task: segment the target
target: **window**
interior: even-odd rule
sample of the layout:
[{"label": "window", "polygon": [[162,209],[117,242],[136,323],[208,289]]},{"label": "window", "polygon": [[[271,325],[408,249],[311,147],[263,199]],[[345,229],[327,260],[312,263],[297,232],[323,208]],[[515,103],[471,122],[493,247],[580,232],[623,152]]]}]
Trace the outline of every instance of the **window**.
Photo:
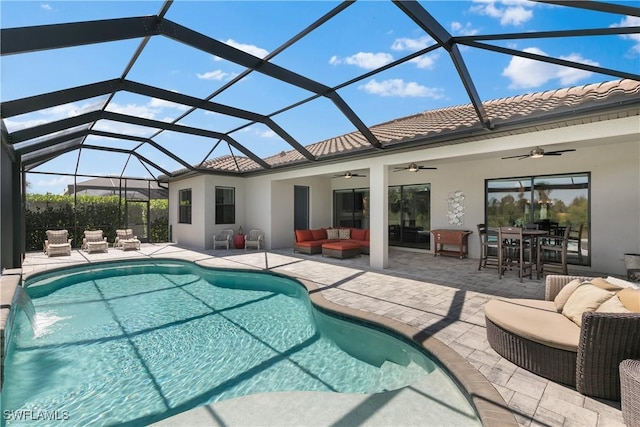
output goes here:
[{"label": "window", "polygon": [[216,204],[215,209],[215,224],[235,224],[235,188],[231,187],[215,187],[215,200]]},{"label": "window", "polygon": [[574,174],[532,176],[486,180],[485,195],[486,211],[485,215],[487,227],[510,226],[521,226],[531,223],[537,223],[540,228],[571,227],[578,234],[575,241],[570,241],[567,260],[568,264],[583,265],[590,265],[589,252],[590,230],[590,199],[589,195],[590,173],[576,173]]},{"label": "window", "polygon": [[430,184],[419,184],[415,185],[389,186],[388,191],[388,211],[389,245],[425,249],[430,249]]},{"label": "window", "polygon": [[192,220],[192,189],[184,189],[179,191],[179,223],[191,224]]}]

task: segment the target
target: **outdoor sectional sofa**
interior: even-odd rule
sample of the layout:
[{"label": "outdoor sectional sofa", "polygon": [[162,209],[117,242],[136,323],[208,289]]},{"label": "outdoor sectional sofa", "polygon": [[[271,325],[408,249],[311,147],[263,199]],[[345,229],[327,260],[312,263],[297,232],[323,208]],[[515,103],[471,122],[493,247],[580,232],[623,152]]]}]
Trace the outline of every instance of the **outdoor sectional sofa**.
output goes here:
[{"label": "outdoor sectional sofa", "polygon": [[621,396],[619,366],[624,359],[640,359],[640,290],[632,283],[609,277],[605,279],[562,275],[548,275],[546,279],[545,300],[499,298],[490,301],[484,306],[487,338],[492,348],[503,357],[523,368],[553,381],[576,387],[577,391],[585,395],[619,401]]},{"label": "outdoor sectional sofa", "polygon": [[369,254],[369,229],[347,228],[319,228],[321,229],[303,230],[295,230],[296,242],[294,246],[294,252],[309,254],[323,254],[322,245],[326,243],[343,242],[350,242],[358,245],[360,249],[360,253]]}]

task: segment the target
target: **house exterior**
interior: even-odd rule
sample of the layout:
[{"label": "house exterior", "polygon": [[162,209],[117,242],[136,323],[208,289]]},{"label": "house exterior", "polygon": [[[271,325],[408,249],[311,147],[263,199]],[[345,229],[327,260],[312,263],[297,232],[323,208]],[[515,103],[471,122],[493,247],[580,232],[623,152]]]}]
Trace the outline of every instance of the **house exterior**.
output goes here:
[{"label": "house exterior", "polygon": [[[484,104],[495,127],[491,131],[479,129],[471,105],[430,111],[371,127],[371,131],[385,144],[385,149],[375,151],[369,148],[357,132],[306,146],[320,160],[312,164],[296,165],[297,151],[284,153],[265,160],[270,163],[291,163],[293,167],[275,172],[259,171],[249,158],[218,158],[210,161],[210,167],[222,174],[203,174],[188,172],[169,180],[169,193],[171,240],[181,245],[202,249],[211,249],[214,234],[223,229],[261,229],[266,233],[266,249],[292,248],[295,241],[295,187],[308,190],[308,228],[336,226],[334,192],[346,189],[367,189],[367,224],[370,229],[370,265],[380,268],[388,266],[389,230],[389,187],[427,184],[430,191],[430,213],[428,230],[443,228],[475,231],[469,238],[469,257],[478,258],[477,224],[487,222],[487,190],[492,180],[518,180],[529,177],[584,176],[588,178],[587,245],[589,260],[583,267],[588,271],[625,275],[624,253],[640,253],[640,81],[623,80],[490,101]],[[216,192],[233,189],[235,216],[232,223],[217,224]],[[450,221],[451,194],[463,195],[464,211],[459,221]],[[190,191],[191,222],[180,222],[180,196]],[[501,159],[529,153],[535,147],[541,147],[547,152],[562,150],[562,155]],[[396,170],[411,163],[438,168],[414,171]],[[520,122],[506,127],[500,127],[501,118],[513,120],[515,116],[522,116]],[[225,168],[232,169],[236,164],[242,169],[240,177],[225,173]],[[346,180],[339,177],[346,171],[359,175]],[[434,253],[432,242],[425,255]]]}]

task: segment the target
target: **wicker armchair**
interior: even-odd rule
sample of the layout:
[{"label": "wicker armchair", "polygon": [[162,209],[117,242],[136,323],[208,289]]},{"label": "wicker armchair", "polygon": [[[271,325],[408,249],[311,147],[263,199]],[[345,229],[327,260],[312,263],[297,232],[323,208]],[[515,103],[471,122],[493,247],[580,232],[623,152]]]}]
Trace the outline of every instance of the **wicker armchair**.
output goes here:
[{"label": "wicker armchair", "polygon": [[258,250],[264,247],[264,232],[261,230],[254,229],[256,230],[250,230],[248,234],[245,235],[245,252],[249,246],[254,247]]},{"label": "wicker armchair", "polygon": [[71,245],[72,239],[68,238],[68,230],[47,230],[46,232],[47,238],[44,243],[43,251],[47,256],[58,255],[71,255]]},{"label": "wicker armchair", "polygon": [[108,252],[108,245],[107,238],[103,236],[103,230],[93,230],[95,231],[84,230],[84,236],[82,245],[81,249],[89,253],[96,251],[101,251]]},{"label": "wicker armchair", "polygon": [[622,416],[625,423],[628,427],[640,427],[640,360],[627,359],[620,363],[620,374],[621,392],[622,396],[621,401]]},{"label": "wicker armchair", "polygon": [[[581,393],[585,395],[619,401],[621,397],[619,366],[624,359],[640,359],[640,313],[584,312],[582,318],[577,352],[556,348],[526,339],[486,319],[487,337],[492,348],[503,357],[521,367],[553,381],[573,386]],[[590,277],[555,275],[548,275],[546,279],[545,300],[552,302],[562,287],[574,279],[589,280]]]},{"label": "wicker armchair", "polygon": [[222,230],[217,234],[213,236],[213,247],[214,251],[217,247],[225,247],[227,250],[231,248],[233,234],[233,230],[229,229],[225,229],[227,230]]},{"label": "wicker armchair", "polygon": [[116,229],[116,237],[114,243],[114,248],[122,249],[123,250],[129,249],[133,249],[140,250],[140,240],[133,233],[133,229]]}]

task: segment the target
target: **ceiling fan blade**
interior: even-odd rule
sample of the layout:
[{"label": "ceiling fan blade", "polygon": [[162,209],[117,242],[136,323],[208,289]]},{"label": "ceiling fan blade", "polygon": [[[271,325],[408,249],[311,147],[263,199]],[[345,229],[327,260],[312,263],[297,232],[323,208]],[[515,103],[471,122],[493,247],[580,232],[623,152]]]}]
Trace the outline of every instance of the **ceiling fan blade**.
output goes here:
[{"label": "ceiling fan blade", "polygon": [[561,155],[561,153],[576,151],[576,149],[566,149],[564,150],[554,150],[556,151],[545,152],[545,155]]},{"label": "ceiling fan blade", "polygon": [[523,159],[531,156],[528,154],[524,155],[519,155],[504,157],[501,158],[504,159],[512,159],[514,158]]},{"label": "ceiling fan blade", "polygon": [[437,167],[433,167],[419,166],[419,169],[424,170],[437,170]]},{"label": "ceiling fan blade", "polygon": [[407,168],[396,168],[392,171],[394,172],[403,171],[409,169]]}]

